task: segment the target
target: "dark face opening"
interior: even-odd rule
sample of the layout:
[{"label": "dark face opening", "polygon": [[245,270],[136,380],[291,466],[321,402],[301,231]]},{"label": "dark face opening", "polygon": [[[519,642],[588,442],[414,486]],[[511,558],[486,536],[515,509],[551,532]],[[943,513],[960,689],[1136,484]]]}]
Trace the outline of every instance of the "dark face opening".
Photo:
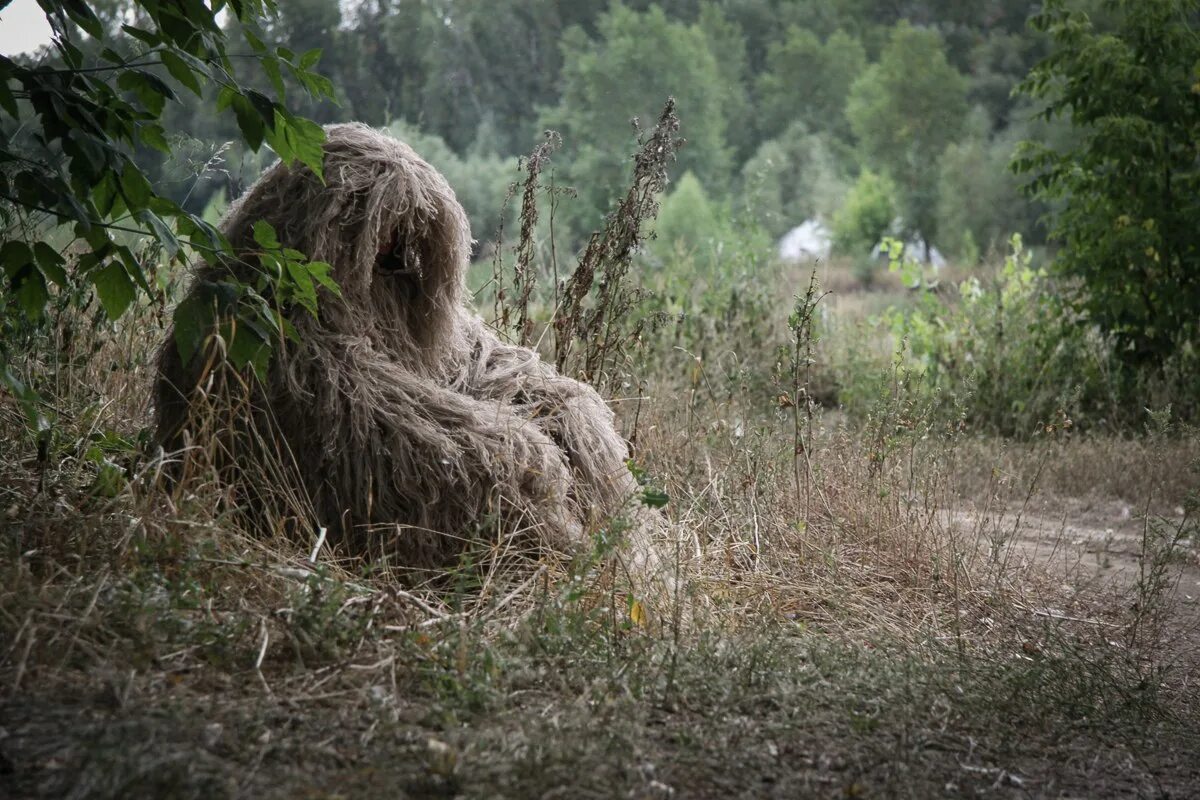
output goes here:
[{"label": "dark face opening", "polygon": [[390,241],[386,241],[382,244],[375,260],[375,268],[378,273],[390,276],[408,276],[417,279],[421,274],[421,262],[419,250],[411,245],[406,236],[399,232],[395,232]]},{"label": "dark face opening", "polygon": [[420,288],[421,266],[420,252],[402,232],[395,232],[390,241],[383,242],[375,260],[375,271],[377,275],[387,278],[405,297],[412,299]]}]

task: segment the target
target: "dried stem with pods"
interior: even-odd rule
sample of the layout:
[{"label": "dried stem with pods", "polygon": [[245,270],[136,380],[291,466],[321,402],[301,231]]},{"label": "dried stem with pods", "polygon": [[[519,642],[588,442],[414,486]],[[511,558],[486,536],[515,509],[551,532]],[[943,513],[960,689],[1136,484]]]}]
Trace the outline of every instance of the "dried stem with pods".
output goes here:
[{"label": "dried stem with pods", "polygon": [[630,187],[615,209],[606,218],[604,227],[591,235],[578,264],[560,292],[560,305],[553,323],[556,365],[559,370],[601,387],[620,383],[610,371],[621,358],[627,345],[638,340],[642,332],[643,320],[630,318],[639,293],[625,281],[631,265],[645,237],[645,223],[654,218],[658,209],[658,199],[668,183],[667,169],[684,141],[678,136],[679,125],[674,99],[668,99],[656,125],[647,137],[639,136],[640,147],[634,158],[634,170]]},{"label": "dried stem with pods", "polygon": [[541,183],[541,174],[550,163],[552,154],[561,146],[561,138],[556,131],[547,131],[543,142],[520,162],[526,176],[521,182],[512,184],[505,200],[505,208],[519,187],[521,191],[520,228],[517,242],[514,247],[515,259],[511,285],[512,297],[506,287],[506,276],[503,261],[503,212],[493,260],[493,280],[496,285],[494,296],[494,325],[521,346],[533,346],[535,324],[530,312],[530,306],[537,283],[538,272],[535,260],[537,249],[536,233],[540,215],[538,196],[543,190],[551,196],[551,246],[553,254],[553,219],[555,194],[562,190],[552,186],[544,188]]}]

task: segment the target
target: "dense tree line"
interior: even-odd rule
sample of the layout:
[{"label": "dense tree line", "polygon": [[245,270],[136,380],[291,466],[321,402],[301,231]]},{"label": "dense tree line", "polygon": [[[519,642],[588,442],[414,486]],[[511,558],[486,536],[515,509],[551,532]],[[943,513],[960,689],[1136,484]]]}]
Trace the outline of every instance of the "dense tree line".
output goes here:
[{"label": "dense tree line", "polygon": [[[630,119],[650,120],[668,94],[677,99],[688,144],[681,154],[676,177],[691,172],[705,197],[751,216],[767,234],[778,235],[813,214],[831,222],[858,181],[887,178],[895,190],[894,211],[907,236],[936,240],[958,257],[972,258],[1018,228],[1037,238],[1033,209],[1004,168],[1015,142],[1029,132],[1030,106],[1010,90],[1046,52],[1045,38],[1026,30],[1032,4],[1018,0],[896,2],[881,0],[736,0],[591,3],[538,0],[289,0],[261,22],[260,38],[298,53],[321,49],[320,70],[333,81],[335,97],[299,101],[297,113],[320,122],[357,119],[379,126],[393,125],[432,144],[447,170],[489,176],[464,192],[480,239],[493,233],[477,227],[497,215],[505,181],[495,164],[530,151],[547,127],[564,134],[558,181],[575,186],[581,197],[563,210],[567,228],[580,231],[595,223],[618,188],[636,136]],[[177,198],[198,211],[215,195],[235,193],[261,168],[261,158],[238,147],[235,121],[210,114],[212,97],[183,96],[166,111],[168,127],[189,133],[179,150],[189,155],[150,167]],[[101,17],[117,28],[129,15],[126,2],[106,0]],[[266,82],[249,62],[241,80]],[[198,184],[194,175],[207,165],[207,177]]]},{"label": "dense tree line", "polygon": [[[269,34],[299,50],[320,46],[328,55],[322,66],[339,89],[341,108],[306,109],[316,119],[355,117],[379,125],[399,119],[445,141],[458,155],[511,156],[529,151],[546,127],[564,134],[561,180],[578,188],[580,200],[566,209],[567,222],[578,231],[594,223],[622,181],[625,162],[635,143],[630,118],[650,119],[667,95],[676,97],[688,141],[676,174],[693,173],[709,199],[734,200],[773,236],[817,213],[832,218],[863,171],[890,177],[897,191],[894,208],[906,235],[937,240],[959,257],[973,257],[1019,228],[1036,239],[1035,214],[1004,167],[1031,113],[1010,90],[1046,52],[1041,39],[1025,28],[1032,4],[1015,0],[974,0],[970,2],[885,2],[881,0],[740,0],[595,3],[536,0],[367,0],[348,12],[335,0],[302,0],[283,5]],[[987,172],[940,169],[950,147],[952,157],[988,164]],[[990,202],[964,210],[960,199],[981,196]]]}]

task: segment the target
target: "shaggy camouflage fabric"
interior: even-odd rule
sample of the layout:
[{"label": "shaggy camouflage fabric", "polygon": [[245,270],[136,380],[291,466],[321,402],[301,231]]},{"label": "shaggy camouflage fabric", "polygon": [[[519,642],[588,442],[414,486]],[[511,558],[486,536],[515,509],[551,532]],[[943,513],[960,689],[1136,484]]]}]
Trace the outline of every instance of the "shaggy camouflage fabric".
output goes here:
[{"label": "shaggy camouflage fabric", "polygon": [[[322,291],[319,320],[302,311],[289,315],[301,338],[277,351],[264,383],[243,374],[222,374],[212,344],[185,365],[170,336],[161,348],[157,400],[158,437],[166,451],[203,451],[248,508],[264,495],[263,455],[285,453],[289,467],[266,472],[300,484],[314,523],[329,530],[329,541],[354,554],[384,554],[403,565],[421,568],[444,566],[470,541],[484,539],[570,551],[580,547],[592,525],[627,506],[637,487],[626,465],[627,445],[615,429],[612,411],[591,387],[560,375],[529,349],[505,344],[466,306],[464,293],[471,239],[466,216],[443,177],[406,145],[366,126],[350,123],[327,128],[323,183],[306,167],[277,163],[235,204],[221,226],[239,259],[200,265],[191,292],[204,281],[251,277],[255,258],[254,223],[262,219],[273,225],[282,244],[331,265],[342,296]],[[226,404],[214,415],[213,396],[235,384],[244,390],[245,400]]]}]

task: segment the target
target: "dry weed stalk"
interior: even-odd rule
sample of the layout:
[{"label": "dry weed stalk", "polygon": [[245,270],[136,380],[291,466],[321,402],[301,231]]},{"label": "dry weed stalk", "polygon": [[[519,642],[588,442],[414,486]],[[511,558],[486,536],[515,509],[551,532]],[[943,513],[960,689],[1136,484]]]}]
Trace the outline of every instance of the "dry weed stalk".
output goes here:
[{"label": "dry weed stalk", "polygon": [[[530,316],[530,300],[537,281],[536,268],[533,262],[536,250],[535,233],[539,217],[537,197],[541,188],[540,179],[541,173],[548,164],[552,153],[562,144],[557,132],[548,131],[545,139],[524,161],[526,176],[522,186],[519,238],[515,248],[514,285],[517,295],[515,300],[517,313],[517,343],[523,346],[532,346],[534,323]],[[501,330],[508,330],[509,305],[501,303],[505,314],[499,322]],[[503,297],[498,297],[498,301],[503,301]]]},{"label": "dry weed stalk", "polygon": [[668,182],[667,169],[684,141],[678,137],[679,124],[673,99],[669,99],[649,136],[640,139],[641,145],[634,157],[634,171],[630,187],[615,209],[606,218],[604,227],[591,235],[578,264],[558,295],[560,300],[554,323],[555,360],[559,370],[600,386],[611,386],[620,382],[610,371],[623,358],[627,345],[640,339],[644,320],[633,319],[631,329],[626,327],[637,299],[637,291],[628,285],[626,278],[645,235],[643,226],[657,214],[659,197]]}]

